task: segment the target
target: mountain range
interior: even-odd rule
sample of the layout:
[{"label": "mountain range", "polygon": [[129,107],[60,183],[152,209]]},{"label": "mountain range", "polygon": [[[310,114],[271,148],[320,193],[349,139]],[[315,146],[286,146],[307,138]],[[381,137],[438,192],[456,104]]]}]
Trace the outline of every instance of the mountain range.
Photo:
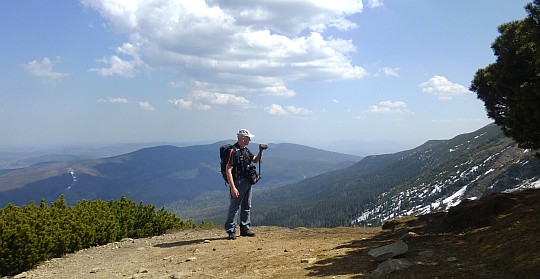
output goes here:
[{"label": "mountain range", "polygon": [[[514,191],[523,188],[540,188],[540,158],[535,151],[521,149],[493,123],[474,132],[460,135],[448,140],[433,140],[415,148],[395,153],[362,157],[326,151],[305,146],[285,143],[271,144],[264,155],[260,171],[262,178],[254,187],[252,222],[258,225],[274,225],[288,227],[376,226],[391,218],[447,210],[465,199],[474,199],[496,192]],[[177,213],[183,219],[222,221],[228,204],[228,190],[219,172],[218,148],[226,142],[181,147],[166,145],[145,148],[126,154],[98,159],[88,159],[43,163],[19,169],[0,171],[0,206],[10,203],[21,205],[33,200],[38,203],[41,198],[51,202],[63,194],[69,204],[82,199],[117,199],[123,195],[136,201],[151,203]],[[248,146],[256,151],[256,142]]]},{"label": "mountain range", "polygon": [[[206,192],[226,192],[229,187],[225,185],[220,173],[219,147],[226,142],[218,142],[213,144],[199,145],[183,147],[164,145],[145,148],[122,155],[98,159],[74,160],[39,163],[28,167],[0,171],[0,207],[10,203],[17,205],[27,204],[31,201],[38,203],[42,199],[51,202],[63,194],[69,204],[84,199],[100,199],[105,200],[116,199],[125,196],[138,202],[151,203],[159,206],[176,201],[190,201]],[[357,162],[361,157],[337,153],[294,144],[281,143],[283,144],[270,144],[270,152],[266,153],[260,166],[263,178],[259,184],[263,187],[273,187],[297,181],[329,171],[342,168]],[[257,148],[257,144],[252,143],[251,148]]]},{"label": "mountain range", "polygon": [[[504,135],[498,126],[490,124],[474,132],[460,135],[448,140],[433,140],[413,149],[391,154],[364,157],[357,163],[346,168],[322,174],[276,190],[261,191],[254,199],[262,209],[260,214],[254,214],[254,222],[258,223],[291,227],[302,226],[321,226],[326,227],[355,225],[364,226],[376,226],[391,218],[446,210],[466,199],[475,199],[492,193],[510,191],[526,188],[540,188],[540,158],[537,152],[520,149],[514,141]],[[279,199],[281,207],[274,206]]]}]

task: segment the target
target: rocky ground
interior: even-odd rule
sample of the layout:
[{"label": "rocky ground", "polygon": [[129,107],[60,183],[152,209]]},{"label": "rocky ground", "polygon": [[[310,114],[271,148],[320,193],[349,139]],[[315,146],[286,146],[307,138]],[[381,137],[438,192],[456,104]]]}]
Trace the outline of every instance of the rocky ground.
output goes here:
[{"label": "rocky ground", "polygon": [[[254,227],[257,237],[239,237],[235,240],[227,240],[224,231],[220,228],[176,232],[152,238],[128,240],[85,250],[46,262],[34,269],[16,276],[18,278],[232,278],[301,278],[305,277],[338,278],[540,278],[540,189],[514,194],[496,194],[480,200],[465,202],[447,212],[393,220],[388,222],[381,228],[306,228]],[[402,254],[383,259],[375,259],[370,253],[374,248],[402,241],[407,245]],[[380,271],[383,265],[391,268]]]}]

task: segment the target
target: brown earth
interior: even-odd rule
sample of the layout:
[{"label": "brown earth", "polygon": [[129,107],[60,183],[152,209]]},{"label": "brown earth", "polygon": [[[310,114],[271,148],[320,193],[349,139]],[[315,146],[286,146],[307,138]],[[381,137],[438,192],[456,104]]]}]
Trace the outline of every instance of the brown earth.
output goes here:
[{"label": "brown earth", "polygon": [[513,194],[496,194],[480,200],[465,202],[445,213],[438,213],[415,217],[408,217],[389,221],[381,228],[306,228],[254,227],[257,237],[240,237],[235,240],[227,240],[223,229],[194,230],[182,231],[151,238],[128,240],[85,250],[43,263],[39,267],[18,276],[29,278],[268,278],[299,278],[308,277],[331,278],[368,278],[380,263],[367,254],[369,249],[391,243],[401,238],[409,245],[409,251],[401,257],[415,263],[412,267],[391,273],[386,278],[540,278],[540,189]]}]

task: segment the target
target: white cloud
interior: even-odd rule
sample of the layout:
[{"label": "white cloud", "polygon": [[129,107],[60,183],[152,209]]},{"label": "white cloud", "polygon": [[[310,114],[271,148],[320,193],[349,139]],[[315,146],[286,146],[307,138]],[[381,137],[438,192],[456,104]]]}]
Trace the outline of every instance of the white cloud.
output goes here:
[{"label": "white cloud", "polygon": [[407,108],[407,106],[405,102],[399,101],[383,101],[376,105],[374,105],[370,106],[366,112],[370,114],[386,114],[390,113],[407,114],[411,114],[411,113]]},{"label": "white cloud", "polygon": [[104,98],[99,98],[97,101],[97,102],[102,103],[128,103],[128,99],[126,98],[117,98],[107,97],[106,99]]},{"label": "white cloud", "polygon": [[44,57],[41,61],[34,60],[27,63],[23,65],[26,70],[31,74],[38,77],[41,77],[55,80],[60,79],[69,75],[68,73],[64,73],[56,72],[52,69],[54,64],[48,57]]},{"label": "white cloud", "polygon": [[381,71],[384,75],[389,76],[399,77],[399,69],[397,68],[393,68],[385,67],[381,69]]},{"label": "white cloud", "polygon": [[272,104],[271,106],[265,108],[265,112],[266,110],[269,114],[276,115],[286,115],[288,114],[286,110],[281,106],[276,104]]},{"label": "white cloud", "polygon": [[[195,92],[205,91],[208,92],[217,92],[235,95],[239,95],[256,94],[272,96],[283,97],[287,98],[296,96],[296,92],[292,90],[281,84],[278,80],[267,79],[260,82],[271,84],[273,85],[262,87],[257,87],[258,81],[252,81],[252,87],[248,86],[239,85],[233,84],[224,84],[214,83],[196,80],[191,81],[186,87]],[[250,79],[250,77],[245,76],[243,77],[239,77],[240,80]]]},{"label": "white cloud", "polygon": [[399,68],[396,68],[384,67],[371,74],[371,76],[376,77],[382,76],[399,77]]},{"label": "white cloud", "polygon": [[[81,0],[84,5],[98,11],[111,27],[130,38],[118,49],[116,54],[102,60],[111,66],[99,69],[91,69],[102,75],[115,75],[133,77],[141,67],[176,71],[185,74],[191,79],[222,85],[236,84],[245,87],[244,93],[257,94],[271,94],[289,97],[295,95],[294,91],[287,88],[287,82],[294,80],[318,80],[327,81],[365,78],[368,74],[364,68],[353,65],[349,56],[356,48],[352,41],[323,35],[328,28],[347,30],[357,27],[346,17],[363,12],[362,0],[310,1],[306,0],[276,1],[175,0],[163,1]],[[234,93],[220,90],[215,92]]]},{"label": "white cloud", "polygon": [[111,65],[107,68],[93,68],[89,71],[93,71],[103,76],[111,76],[116,75],[130,78],[135,76],[139,68],[146,66],[139,56],[137,48],[132,44],[126,43],[117,49],[118,54],[133,58],[130,60],[125,60],[120,57],[115,55],[97,60],[108,65]]},{"label": "white cloud", "polygon": [[144,110],[152,112],[156,110],[155,109],[149,102],[145,101],[141,101],[139,102],[138,103],[140,108]]},{"label": "white cloud", "polygon": [[278,96],[283,97],[293,97],[297,94],[296,93],[295,91],[287,88],[287,87],[283,85],[280,85],[276,86],[269,86],[258,89],[254,89],[264,95]]},{"label": "white cloud", "polygon": [[127,77],[132,77],[135,75],[135,71],[134,64],[123,60],[117,56],[112,56],[108,58],[104,58],[99,61],[110,64],[110,68],[93,68],[89,70],[98,73],[103,76],[108,76],[117,75]]},{"label": "white cloud", "polygon": [[321,32],[330,27],[342,28],[346,30],[357,26],[344,17],[363,11],[363,5],[361,0],[341,0],[331,1],[309,0],[269,1],[236,1],[218,0],[213,2],[218,4],[225,13],[230,15],[234,18],[238,25],[245,26],[252,26],[257,29],[263,29],[268,28],[276,32],[291,35],[296,35],[305,30]]},{"label": "white cloud", "polygon": [[367,6],[371,8],[375,8],[384,7],[384,3],[383,0],[368,0]]},{"label": "white cloud", "polygon": [[286,106],[284,107],[280,105],[276,104],[272,104],[271,106],[265,108],[265,112],[266,110],[268,114],[282,116],[288,115],[305,116],[313,113],[311,111],[305,108],[298,108],[294,106]]},{"label": "white cloud", "polygon": [[167,101],[172,104],[181,109],[190,109],[195,108],[199,110],[209,110],[216,106],[233,106],[237,108],[244,109],[252,108],[253,106],[250,101],[243,97],[231,94],[219,93],[204,91],[199,91],[190,95],[186,98],[176,99],[171,99]]},{"label": "white cloud", "polygon": [[433,94],[438,96],[440,100],[452,100],[453,97],[458,96],[464,94],[471,93],[465,86],[455,83],[450,82],[448,79],[442,76],[434,76],[427,81],[420,84],[422,91]]},{"label": "white cloud", "polygon": [[182,99],[171,99],[167,101],[180,109],[191,109],[193,105],[193,101],[192,100]]},{"label": "white cloud", "polygon": [[250,105],[249,101],[243,97],[232,95],[234,94],[229,94],[209,92],[200,91],[202,92],[197,92],[192,95],[193,98],[209,105],[226,105],[241,106],[245,107]]}]

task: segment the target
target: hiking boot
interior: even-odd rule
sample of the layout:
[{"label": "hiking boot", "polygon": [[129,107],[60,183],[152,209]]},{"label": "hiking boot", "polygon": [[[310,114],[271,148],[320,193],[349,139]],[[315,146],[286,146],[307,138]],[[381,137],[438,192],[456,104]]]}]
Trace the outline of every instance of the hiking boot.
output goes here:
[{"label": "hiking boot", "polygon": [[255,236],[255,233],[253,232],[247,227],[242,226],[241,229],[241,231],[240,236],[244,236],[253,237]]},{"label": "hiking boot", "polygon": [[236,238],[236,233],[234,232],[228,232],[228,236],[227,239],[230,240],[235,240]]}]

